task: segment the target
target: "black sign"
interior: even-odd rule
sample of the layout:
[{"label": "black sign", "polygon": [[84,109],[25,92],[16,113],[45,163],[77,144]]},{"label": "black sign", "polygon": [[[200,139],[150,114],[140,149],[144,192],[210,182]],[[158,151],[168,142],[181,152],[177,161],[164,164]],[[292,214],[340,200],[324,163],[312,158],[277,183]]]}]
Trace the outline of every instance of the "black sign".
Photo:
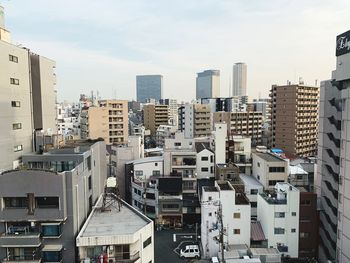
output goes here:
[{"label": "black sign", "polygon": [[350,52],[350,30],[342,34],[337,36],[336,51],[336,56],[339,56]]}]

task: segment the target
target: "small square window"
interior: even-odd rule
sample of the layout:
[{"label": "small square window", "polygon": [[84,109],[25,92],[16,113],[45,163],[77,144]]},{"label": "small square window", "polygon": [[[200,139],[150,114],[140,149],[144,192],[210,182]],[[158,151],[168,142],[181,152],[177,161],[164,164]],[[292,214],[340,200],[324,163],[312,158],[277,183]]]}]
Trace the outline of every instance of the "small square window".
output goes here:
[{"label": "small square window", "polygon": [[295,227],[294,229],[293,227],[291,230],[291,233],[295,233],[296,231]]},{"label": "small square window", "polygon": [[240,213],[234,213],[233,218],[237,219],[241,218],[241,217]]},{"label": "small square window", "polygon": [[240,229],[235,229],[234,228],[233,233],[239,235],[240,233]]},{"label": "small square window", "polygon": [[18,145],[14,146],[14,152],[22,151],[23,149],[23,145]]},{"label": "small square window", "polygon": [[292,216],[296,216],[296,212],[292,212],[292,214],[291,212]]},{"label": "small square window", "polygon": [[15,130],[22,129],[22,124],[20,123],[14,123],[13,126],[13,130]]},{"label": "small square window", "polygon": [[19,79],[11,78],[10,79],[10,83],[14,85],[19,85]]},{"label": "small square window", "polygon": [[11,61],[17,63],[18,63],[18,57],[10,54],[9,57],[9,61]]},{"label": "small square window", "polygon": [[11,101],[11,106],[14,107],[20,107],[20,101]]}]

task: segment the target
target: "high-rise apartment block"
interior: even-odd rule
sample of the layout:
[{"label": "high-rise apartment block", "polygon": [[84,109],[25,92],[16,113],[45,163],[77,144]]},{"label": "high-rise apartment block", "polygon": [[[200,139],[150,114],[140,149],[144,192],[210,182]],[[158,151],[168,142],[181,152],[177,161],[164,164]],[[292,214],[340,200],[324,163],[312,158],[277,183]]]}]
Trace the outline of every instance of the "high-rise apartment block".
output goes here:
[{"label": "high-rise apartment block", "polygon": [[235,65],[233,67],[233,91],[232,96],[246,96],[247,94],[247,65],[244,63],[235,63]]},{"label": "high-rise apartment block", "polygon": [[218,70],[205,70],[205,71],[198,73],[197,72],[196,85],[196,97],[197,99],[206,98],[212,98],[219,97],[220,95],[220,71]]},{"label": "high-rise apartment block", "polygon": [[350,30],[336,37],[337,41],[336,54],[337,58],[336,69],[332,74],[332,80],[321,82],[320,124],[317,177],[315,184],[321,201],[320,226],[320,236],[319,257],[322,263],[331,261],[342,263],[349,262],[350,258],[350,208],[350,191],[349,193],[350,167],[349,155],[350,147],[350,56],[348,47],[350,38]]},{"label": "high-rise apartment block", "polygon": [[275,147],[281,148],[288,153],[303,157],[315,156],[317,152],[317,145],[319,102],[319,87],[314,87],[302,85],[291,85],[281,86],[273,85],[271,91],[271,116],[272,120],[271,124],[272,132],[272,146]]},{"label": "high-rise apartment block", "polygon": [[186,104],[180,107],[178,111],[179,117],[179,130],[185,132],[185,138],[193,138],[207,136],[211,135],[211,110],[209,105],[199,104]]},{"label": "high-rise apartment block", "polygon": [[163,105],[147,104],[143,106],[143,121],[145,128],[150,130],[152,136],[155,136],[157,130],[160,125],[166,125],[168,124],[169,114],[169,109],[168,105]]},{"label": "high-rise apartment block", "polygon": [[158,101],[163,98],[163,76],[161,75],[139,75],[137,76],[136,77],[136,83],[137,101],[139,102],[143,102],[143,103],[147,101],[147,99],[153,99],[156,101]]},{"label": "high-rise apartment block", "polygon": [[81,117],[81,135],[83,139],[92,139],[103,138],[107,144],[126,144],[128,140],[128,102],[125,100],[98,100],[98,106],[93,106],[82,110]]},{"label": "high-rise apartment block", "polygon": [[50,134],[56,133],[56,124],[55,120],[56,114],[55,106],[56,100],[55,83],[56,85],[56,76],[54,72],[55,62],[49,59],[33,53],[28,49],[14,45],[10,42],[10,33],[4,27],[3,9],[1,7],[0,12],[0,85],[1,92],[0,99],[2,102],[0,106],[0,127],[1,131],[0,144],[0,169],[11,169],[17,167],[22,154],[34,151],[33,144],[34,131],[43,131]]},{"label": "high-rise apartment block", "polygon": [[250,137],[253,145],[261,144],[262,132],[262,112],[250,111],[244,111],[242,112],[217,112],[213,113],[213,123],[227,123],[227,128],[230,135],[241,135]]},{"label": "high-rise apartment block", "polygon": [[166,105],[168,105],[169,109],[169,123],[172,125],[177,126],[178,124],[178,107],[177,100],[175,99],[161,99],[159,102],[159,104]]}]

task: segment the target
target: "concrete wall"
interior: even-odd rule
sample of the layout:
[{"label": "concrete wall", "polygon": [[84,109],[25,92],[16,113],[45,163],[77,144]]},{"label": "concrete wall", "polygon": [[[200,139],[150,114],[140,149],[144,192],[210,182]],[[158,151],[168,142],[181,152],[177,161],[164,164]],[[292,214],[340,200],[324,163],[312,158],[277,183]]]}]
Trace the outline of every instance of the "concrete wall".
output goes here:
[{"label": "concrete wall", "polygon": [[[197,167],[197,179],[200,179],[211,178],[215,176],[214,173],[214,153],[208,150],[209,149],[205,149],[198,153],[197,154],[197,159],[196,163]],[[204,157],[208,158],[208,160],[206,161],[201,159]],[[202,168],[206,168],[209,170],[207,171],[202,171]]]}]

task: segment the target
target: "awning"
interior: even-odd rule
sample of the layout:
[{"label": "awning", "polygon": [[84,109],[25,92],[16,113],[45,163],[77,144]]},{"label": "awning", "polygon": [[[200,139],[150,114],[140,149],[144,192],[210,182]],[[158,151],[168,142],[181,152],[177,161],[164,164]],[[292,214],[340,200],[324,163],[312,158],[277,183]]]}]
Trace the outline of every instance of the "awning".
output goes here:
[{"label": "awning", "polygon": [[62,245],[45,245],[42,250],[43,252],[48,251],[46,252],[51,251],[60,251],[64,248],[63,247]]},{"label": "awning", "polygon": [[266,240],[263,230],[259,221],[257,222],[251,222],[251,240],[254,241],[262,241]]}]

